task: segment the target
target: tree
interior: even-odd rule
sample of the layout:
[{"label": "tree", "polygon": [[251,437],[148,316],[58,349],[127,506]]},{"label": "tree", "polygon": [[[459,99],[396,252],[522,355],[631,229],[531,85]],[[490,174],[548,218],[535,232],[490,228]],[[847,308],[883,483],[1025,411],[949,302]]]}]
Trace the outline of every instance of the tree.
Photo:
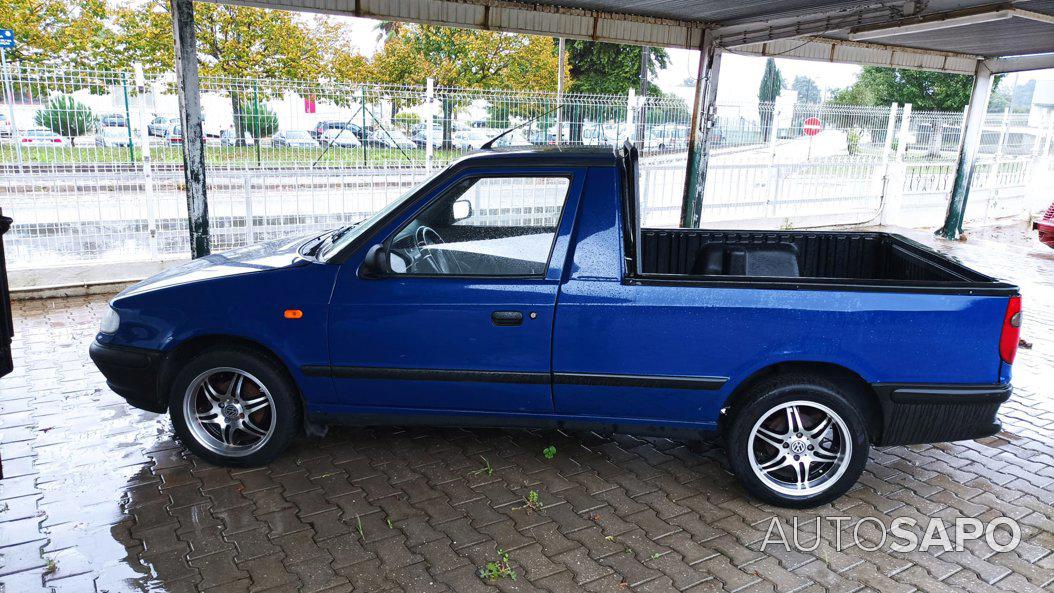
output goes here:
[{"label": "tree", "polygon": [[[888,105],[892,103],[911,103],[916,110],[961,111],[969,101],[972,85],[972,76],[926,71],[868,66],[863,68],[853,85],[836,93],[834,99],[834,103],[857,105]],[[998,86],[998,77],[993,83],[993,92]]]},{"label": "tree", "polygon": [[[235,124],[236,131],[240,127],[243,131],[249,131],[258,146],[260,138],[272,136],[278,129],[278,118],[274,111],[258,101],[251,100],[245,102],[237,113],[236,119],[241,119]],[[244,136],[237,136],[234,140],[240,145],[244,140]]]},{"label": "tree", "polygon": [[759,86],[758,96],[759,106],[759,114],[766,141],[770,138],[774,131],[773,127],[774,108],[772,104],[781,93],[784,84],[782,76],[773,58],[767,58],[764,73]]},{"label": "tree", "polygon": [[[249,90],[244,79],[301,79],[316,80],[333,73],[337,65],[343,70],[352,70],[354,53],[344,37],[343,28],[320,19],[310,22],[290,12],[228,5],[195,3],[195,19],[200,73],[204,77],[220,77],[239,80],[224,81],[224,89],[231,100],[236,138],[244,138],[246,118],[241,116],[244,94],[252,93],[254,102],[279,95],[283,90],[265,86]],[[145,4],[128,0],[114,15],[117,32],[117,44],[128,63],[138,61],[151,68],[171,69],[174,61],[171,18],[168,3],[161,0],[148,0]]]},{"label": "tree", "polygon": [[[626,94],[628,90],[639,86],[642,55],[642,47],[589,41],[574,40],[566,42],[567,59],[570,69],[569,92],[580,94]],[[648,65],[649,79],[648,96],[658,96],[663,93],[653,82],[655,75],[669,64],[669,54],[664,48],[651,48],[649,53],[650,61]],[[582,129],[586,114],[582,106],[574,103],[565,110],[564,115],[569,121],[570,138],[572,142],[581,141]],[[625,117],[625,108],[619,107],[595,111],[592,115],[599,120]]]},{"label": "tree", "polygon": [[822,100],[821,91],[817,84],[808,76],[798,75],[791,84],[791,89],[797,92],[797,101],[803,103],[820,103]]},{"label": "tree", "polygon": [[374,80],[382,83],[424,85],[428,78],[433,78],[439,91],[443,113],[443,147],[451,148],[453,116],[464,100],[462,92],[457,98],[442,89],[452,87],[476,89],[537,90],[555,90],[558,64],[553,38],[421,25],[403,25],[390,32],[382,49],[371,59],[370,66]]},{"label": "tree", "polygon": [[107,26],[107,0],[3,0],[0,4],[0,25],[13,30],[17,44],[14,48],[7,51],[7,59],[25,65],[49,67],[65,70],[80,69],[95,69],[108,65],[112,54],[113,34]]},{"label": "tree", "polygon": [[411,111],[403,111],[398,113],[393,117],[394,123],[407,131],[409,131],[413,125],[420,123],[421,119],[419,115]]},{"label": "tree", "polygon": [[94,128],[95,118],[90,108],[67,95],[55,95],[48,102],[35,116],[35,123],[40,126],[45,127],[58,134],[70,138],[71,144],[75,144],[75,138],[88,132]]}]

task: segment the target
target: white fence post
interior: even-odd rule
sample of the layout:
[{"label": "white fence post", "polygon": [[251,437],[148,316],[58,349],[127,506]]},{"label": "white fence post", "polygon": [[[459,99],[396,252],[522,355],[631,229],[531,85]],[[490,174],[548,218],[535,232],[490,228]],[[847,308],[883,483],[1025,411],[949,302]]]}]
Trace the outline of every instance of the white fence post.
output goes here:
[{"label": "white fence post", "polygon": [[908,103],[903,105],[901,120],[898,136],[898,143],[896,153],[896,158],[897,162],[902,162],[907,150],[907,145],[909,141],[910,133],[910,117],[912,109],[912,104]]},{"label": "white fence post", "polygon": [[8,114],[11,137],[15,147],[19,172],[23,172],[23,158],[17,123],[14,114],[14,100],[13,85],[6,58],[6,51],[0,48],[0,67],[2,67],[2,75],[5,97],[8,108]]},{"label": "white fence post", "polygon": [[772,103],[772,112],[769,129],[770,155],[772,163],[775,163],[776,159],[778,129],[777,122],[779,114],[776,103]]},{"label": "white fence post", "polygon": [[[157,217],[157,207],[154,190],[151,149],[147,111],[147,85],[143,69],[141,64],[137,63],[134,66],[134,78],[139,97],[138,116],[138,124],[140,128],[140,133],[142,168],[144,187],[144,196],[146,203],[149,247],[152,259],[158,256]],[[151,103],[156,103],[153,99],[156,87],[151,84],[150,89]]]},{"label": "white fence post", "polygon": [[243,177],[244,212],[245,218],[245,229],[246,245],[254,244],[254,232],[252,184],[252,174],[246,172]]},{"label": "white fence post", "polygon": [[[635,89],[631,87],[628,92],[626,122],[628,139],[635,144],[638,144],[638,140],[634,123],[634,113],[636,109],[636,96]],[[639,142],[638,149],[643,149],[643,142]]]},{"label": "white fence post", "polygon": [[425,155],[426,171],[431,172],[433,165],[433,161],[434,141],[433,137],[434,115],[435,101],[434,82],[434,78],[428,78],[426,82],[426,132]]},{"label": "white fence post", "polygon": [[892,147],[894,132],[895,134],[896,119],[898,108],[898,104],[894,102],[890,104],[887,122],[886,131],[882,153],[882,164],[884,168],[887,165]]},{"label": "white fence post", "polygon": [[1004,143],[1006,139],[1010,109],[1009,108],[1005,108],[1002,115],[998,140],[994,155],[996,163],[1003,154]]}]

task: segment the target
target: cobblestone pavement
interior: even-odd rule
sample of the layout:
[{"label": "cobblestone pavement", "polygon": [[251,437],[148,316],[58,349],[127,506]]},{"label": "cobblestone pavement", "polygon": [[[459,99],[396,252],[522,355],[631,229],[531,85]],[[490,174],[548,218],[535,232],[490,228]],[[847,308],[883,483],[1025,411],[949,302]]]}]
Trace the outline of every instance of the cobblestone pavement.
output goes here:
[{"label": "cobblestone pavement", "polygon": [[[134,410],[107,389],[86,355],[106,299],[96,297],[19,302],[16,306],[15,374],[0,380],[0,589],[10,593],[57,591],[483,591],[805,591],[909,593],[913,590],[1023,593],[1054,589],[1054,251],[972,242],[940,245],[969,264],[1021,283],[1025,295],[1026,323],[1022,336],[1034,346],[1019,352],[1013,399],[1003,407],[1004,432],[980,441],[874,450],[858,486],[835,503],[813,511],[788,511],[765,506],[747,497],[728,470],[717,444],[516,430],[399,429],[335,430],[323,441],[303,440],[268,468],[235,471],[209,466],[188,455],[173,438],[168,418]],[[1010,517],[1020,522],[1023,539],[1016,551],[996,552],[977,539],[960,551],[932,548],[925,552],[865,551],[881,539],[878,522],[867,522],[853,538],[853,523],[821,523],[821,541],[801,536],[810,553],[761,546],[775,516],[790,534],[794,518],[807,525],[816,516],[875,517],[887,527],[894,518]],[[503,550],[517,578],[480,579],[478,568],[500,559]],[[541,508],[529,509],[524,500],[536,490]],[[550,444],[557,448],[552,460],[541,453]]]}]

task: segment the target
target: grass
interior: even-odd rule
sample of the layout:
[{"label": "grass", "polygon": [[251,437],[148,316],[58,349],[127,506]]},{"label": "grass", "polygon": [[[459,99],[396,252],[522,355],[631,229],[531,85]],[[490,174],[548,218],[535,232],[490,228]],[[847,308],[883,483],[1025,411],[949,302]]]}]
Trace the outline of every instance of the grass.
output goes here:
[{"label": "grass", "polygon": [[488,477],[493,475],[493,469],[488,459],[480,454],[480,458],[484,461],[484,465],[482,468],[475,470],[471,472],[472,475],[477,476],[485,473]]},{"label": "grass", "polygon": [[549,460],[553,459],[556,455],[557,449],[554,444],[549,446],[542,449],[542,453],[545,458]]}]

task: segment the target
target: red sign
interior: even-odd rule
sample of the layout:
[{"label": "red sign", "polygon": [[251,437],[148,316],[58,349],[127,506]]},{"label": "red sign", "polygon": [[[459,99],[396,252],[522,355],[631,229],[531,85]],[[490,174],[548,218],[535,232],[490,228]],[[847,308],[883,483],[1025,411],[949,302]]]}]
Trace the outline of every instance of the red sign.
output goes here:
[{"label": "red sign", "polygon": [[316,98],[314,94],[311,94],[304,98],[305,112],[310,114],[316,112]]},{"label": "red sign", "polygon": [[804,135],[811,136],[817,135],[822,130],[823,126],[819,118],[815,117],[810,117],[805,120],[804,121],[802,126]]}]

